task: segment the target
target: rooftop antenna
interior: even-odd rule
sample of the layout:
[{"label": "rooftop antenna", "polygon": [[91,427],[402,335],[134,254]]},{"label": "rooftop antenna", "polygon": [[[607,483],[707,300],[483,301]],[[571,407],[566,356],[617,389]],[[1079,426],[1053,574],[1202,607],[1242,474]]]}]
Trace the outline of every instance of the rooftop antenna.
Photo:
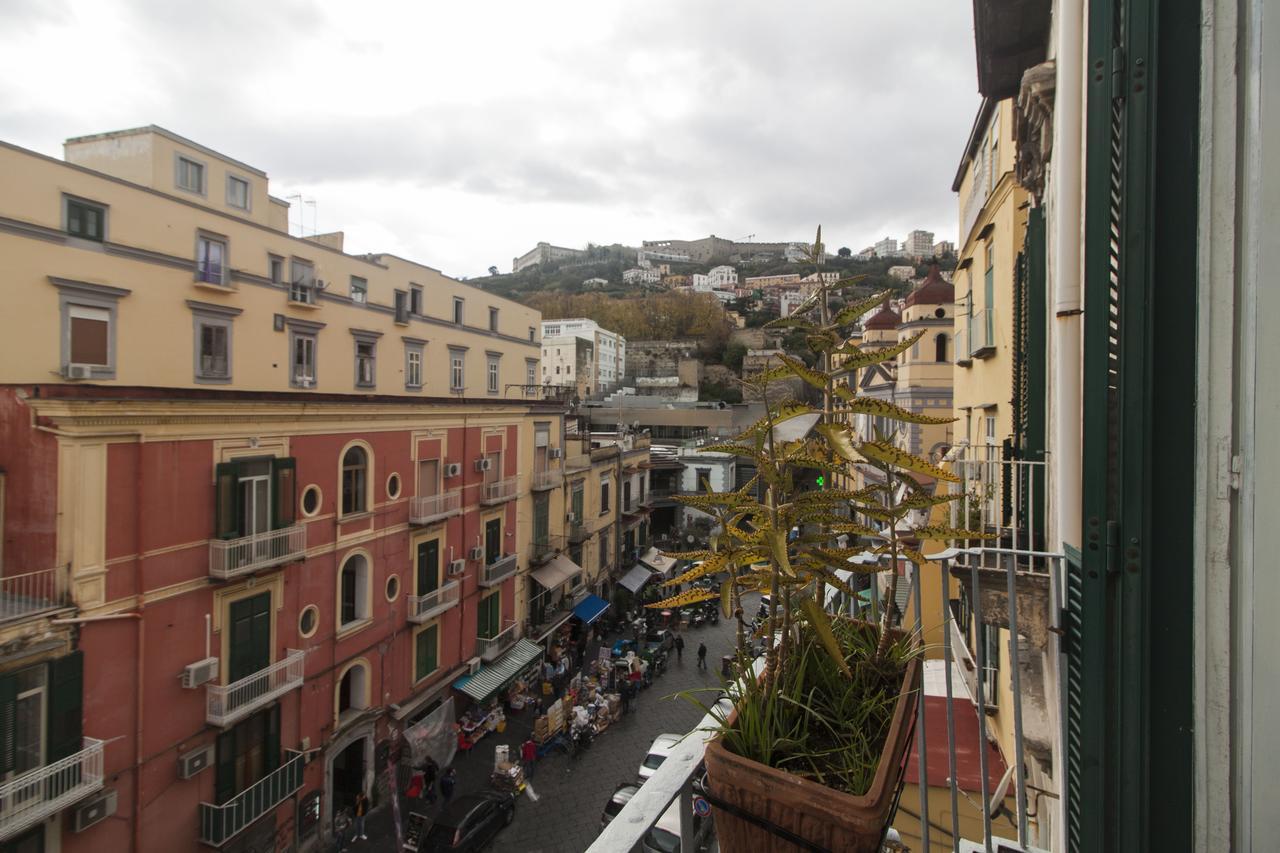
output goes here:
[{"label": "rooftop antenna", "polygon": [[298,209],[298,228],[297,237],[306,237],[306,227],[305,222],[306,208],[310,207],[313,219],[312,232],[313,237],[317,232],[316,228],[317,216],[317,201],[313,198],[309,199],[304,197],[301,193],[295,193],[286,197],[291,204],[291,212],[290,217],[292,221],[292,211],[295,202]]}]

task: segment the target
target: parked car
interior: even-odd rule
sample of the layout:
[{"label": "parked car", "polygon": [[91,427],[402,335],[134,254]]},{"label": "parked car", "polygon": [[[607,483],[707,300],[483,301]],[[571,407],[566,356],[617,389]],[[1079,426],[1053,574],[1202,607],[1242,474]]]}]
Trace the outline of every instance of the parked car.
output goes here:
[{"label": "parked car", "polygon": [[609,801],[605,806],[601,818],[601,829],[603,830],[631,799],[639,789],[639,784],[632,782],[624,782],[617,785]]},{"label": "parked car", "polygon": [[650,778],[672,752],[676,745],[686,736],[681,734],[665,733],[656,737],[638,771],[638,779],[642,782]]},{"label": "parked car", "polygon": [[468,852],[482,850],[502,828],[510,824],[514,818],[515,796],[508,792],[487,791],[462,795],[452,801],[437,818],[426,835],[423,851],[464,851]]},{"label": "parked car", "polygon": [[[644,853],[681,853],[681,823],[680,800],[678,796],[643,838],[641,846]],[[697,835],[702,819],[689,814],[686,819],[693,820],[693,832]]]},{"label": "parked car", "polygon": [[652,631],[647,634],[645,638],[646,644],[646,651],[651,652],[658,650],[665,652],[669,652],[674,648],[675,642],[675,635],[671,630],[663,628],[656,631]]}]

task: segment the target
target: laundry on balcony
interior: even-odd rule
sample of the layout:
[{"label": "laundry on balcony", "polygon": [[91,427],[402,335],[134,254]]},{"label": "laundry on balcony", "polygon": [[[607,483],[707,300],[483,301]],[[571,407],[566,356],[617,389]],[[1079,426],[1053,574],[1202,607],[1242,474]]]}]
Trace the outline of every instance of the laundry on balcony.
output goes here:
[{"label": "laundry on balcony", "polygon": [[633,593],[637,593],[644,584],[654,577],[654,572],[644,565],[638,565],[634,567],[625,575],[619,581],[621,585]]},{"label": "laundry on balcony", "polygon": [[523,638],[492,663],[482,667],[476,674],[465,675],[454,682],[452,686],[481,703],[506,686],[529,667],[529,665],[543,654],[542,646]]},{"label": "laundry on balcony", "polygon": [[665,577],[669,577],[677,562],[674,558],[668,557],[664,555],[655,547],[650,547],[641,558],[640,562]]},{"label": "laundry on balcony", "polygon": [[588,625],[596,621],[610,606],[608,602],[596,595],[589,594],[573,608],[573,615]]},{"label": "laundry on balcony", "polygon": [[550,590],[554,589],[582,572],[582,568],[565,555],[561,554],[539,569],[530,572],[531,577],[541,586],[545,589]]}]

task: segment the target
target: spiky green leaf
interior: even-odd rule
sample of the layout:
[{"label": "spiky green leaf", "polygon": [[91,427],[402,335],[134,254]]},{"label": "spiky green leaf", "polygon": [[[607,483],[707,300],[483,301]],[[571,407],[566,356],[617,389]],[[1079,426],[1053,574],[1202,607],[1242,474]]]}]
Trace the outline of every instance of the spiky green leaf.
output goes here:
[{"label": "spiky green leaf", "polygon": [[849,357],[841,363],[841,369],[845,371],[851,371],[879,364],[894,358],[912,347],[925,334],[923,330],[895,344],[887,347],[867,350],[855,347],[846,350],[846,345],[835,352],[842,354],[844,350],[848,352]]},{"label": "spiky green leaf", "polygon": [[[880,304],[889,296],[889,291],[882,291],[876,294],[845,306],[833,319],[833,324],[839,326],[846,325],[856,320],[868,311]],[[864,275],[857,278],[865,278]]]},{"label": "spiky green leaf", "polygon": [[816,429],[826,440],[829,447],[842,458],[851,462],[859,462],[864,461],[863,455],[859,453],[858,447],[851,432],[848,427],[842,424],[829,423],[817,425]]},{"label": "spiky green leaf", "polygon": [[960,482],[959,477],[887,442],[879,441],[863,442],[857,446],[857,451],[868,459],[911,471],[948,482]]},{"label": "spiky green leaf", "polygon": [[810,385],[820,390],[825,389],[829,378],[825,373],[807,366],[803,361],[783,353],[777,356],[791,371],[795,375]]},{"label": "spiky green leaf", "polygon": [[859,413],[882,417],[901,422],[931,425],[940,425],[954,422],[958,418],[950,417],[936,417],[913,412],[882,399],[863,396],[849,399],[848,410],[854,413]]},{"label": "spiky green leaf", "polygon": [[834,662],[838,664],[845,675],[851,677],[852,673],[845,659],[841,647],[832,630],[828,616],[814,599],[806,597],[801,600],[801,605],[811,626],[814,630],[822,645]]}]

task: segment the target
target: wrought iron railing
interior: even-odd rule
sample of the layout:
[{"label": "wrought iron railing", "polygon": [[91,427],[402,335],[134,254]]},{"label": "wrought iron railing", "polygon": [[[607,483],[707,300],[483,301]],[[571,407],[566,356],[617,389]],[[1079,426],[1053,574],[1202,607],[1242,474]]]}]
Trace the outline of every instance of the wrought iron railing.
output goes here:
[{"label": "wrought iron railing", "polygon": [[542,562],[549,559],[565,549],[566,541],[564,534],[550,533],[535,533],[530,545],[530,562]]},{"label": "wrought iron railing", "polygon": [[408,600],[408,620],[418,623],[424,622],[445,611],[457,605],[460,599],[461,584],[456,580],[447,583],[435,590],[426,594],[410,596]]},{"label": "wrought iron railing", "polygon": [[985,357],[991,354],[996,347],[995,332],[996,325],[993,309],[987,308],[974,313],[969,319],[967,324],[968,354],[975,358]]},{"label": "wrought iron railing", "polygon": [[542,491],[559,487],[563,483],[564,475],[563,470],[558,467],[552,467],[541,470],[537,470],[533,472],[531,485],[532,490]]},{"label": "wrought iron railing", "polygon": [[304,524],[298,523],[283,528],[257,533],[234,539],[210,539],[210,576],[222,580],[227,580],[286,562],[302,559],[306,549],[306,532]]},{"label": "wrought iron railing", "polygon": [[304,664],[306,652],[302,650],[289,650],[284,658],[248,676],[227,685],[208,685],[206,722],[216,726],[225,727],[233,724],[269,703],[279,696],[301,686],[304,679]]},{"label": "wrought iron railing", "polygon": [[460,489],[455,489],[430,496],[417,496],[410,499],[410,523],[416,525],[423,525],[447,518],[460,512],[462,504]]},{"label": "wrought iron railing", "polygon": [[[993,534],[996,538],[989,543],[1019,552],[1024,563],[1019,569],[1042,572],[1047,571],[1047,560],[1032,556],[1044,545],[1047,452],[1038,453],[1035,459],[1011,458],[1011,453],[999,445],[960,445],[950,452],[949,469],[962,480],[947,484],[950,493],[963,495],[950,504],[951,526]],[[977,559],[985,568],[1000,568],[991,548],[961,552],[956,561],[964,566]],[[983,541],[974,540],[957,543],[967,548],[983,545]]]},{"label": "wrought iron railing", "polygon": [[0,577],[0,623],[26,618],[69,605],[68,567],[62,566],[56,568]]},{"label": "wrought iron railing", "polygon": [[80,751],[19,775],[0,785],[0,840],[8,839],[29,828],[38,824],[87,795],[101,788],[103,784],[103,741],[85,736]]},{"label": "wrought iron railing", "polygon": [[498,559],[494,562],[482,566],[478,579],[481,586],[491,586],[499,584],[514,574],[517,568],[517,555],[511,554]]},{"label": "wrought iron railing", "polygon": [[481,503],[487,505],[499,503],[515,498],[517,494],[518,478],[512,477],[483,484],[481,496]]},{"label": "wrought iron railing", "polygon": [[476,655],[486,662],[491,662],[499,655],[516,639],[515,634],[516,626],[515,621],[505,623],[504,628],[491,637],[477,636]]},{"label": "wrought iron railing", "polygon": [[304,753],[286,749],[286,762],[223,805],[201,803],[199,809],[199,842],[213,846],[221,846],[259,818],[278,806],[300,789],[303,783]]}]

